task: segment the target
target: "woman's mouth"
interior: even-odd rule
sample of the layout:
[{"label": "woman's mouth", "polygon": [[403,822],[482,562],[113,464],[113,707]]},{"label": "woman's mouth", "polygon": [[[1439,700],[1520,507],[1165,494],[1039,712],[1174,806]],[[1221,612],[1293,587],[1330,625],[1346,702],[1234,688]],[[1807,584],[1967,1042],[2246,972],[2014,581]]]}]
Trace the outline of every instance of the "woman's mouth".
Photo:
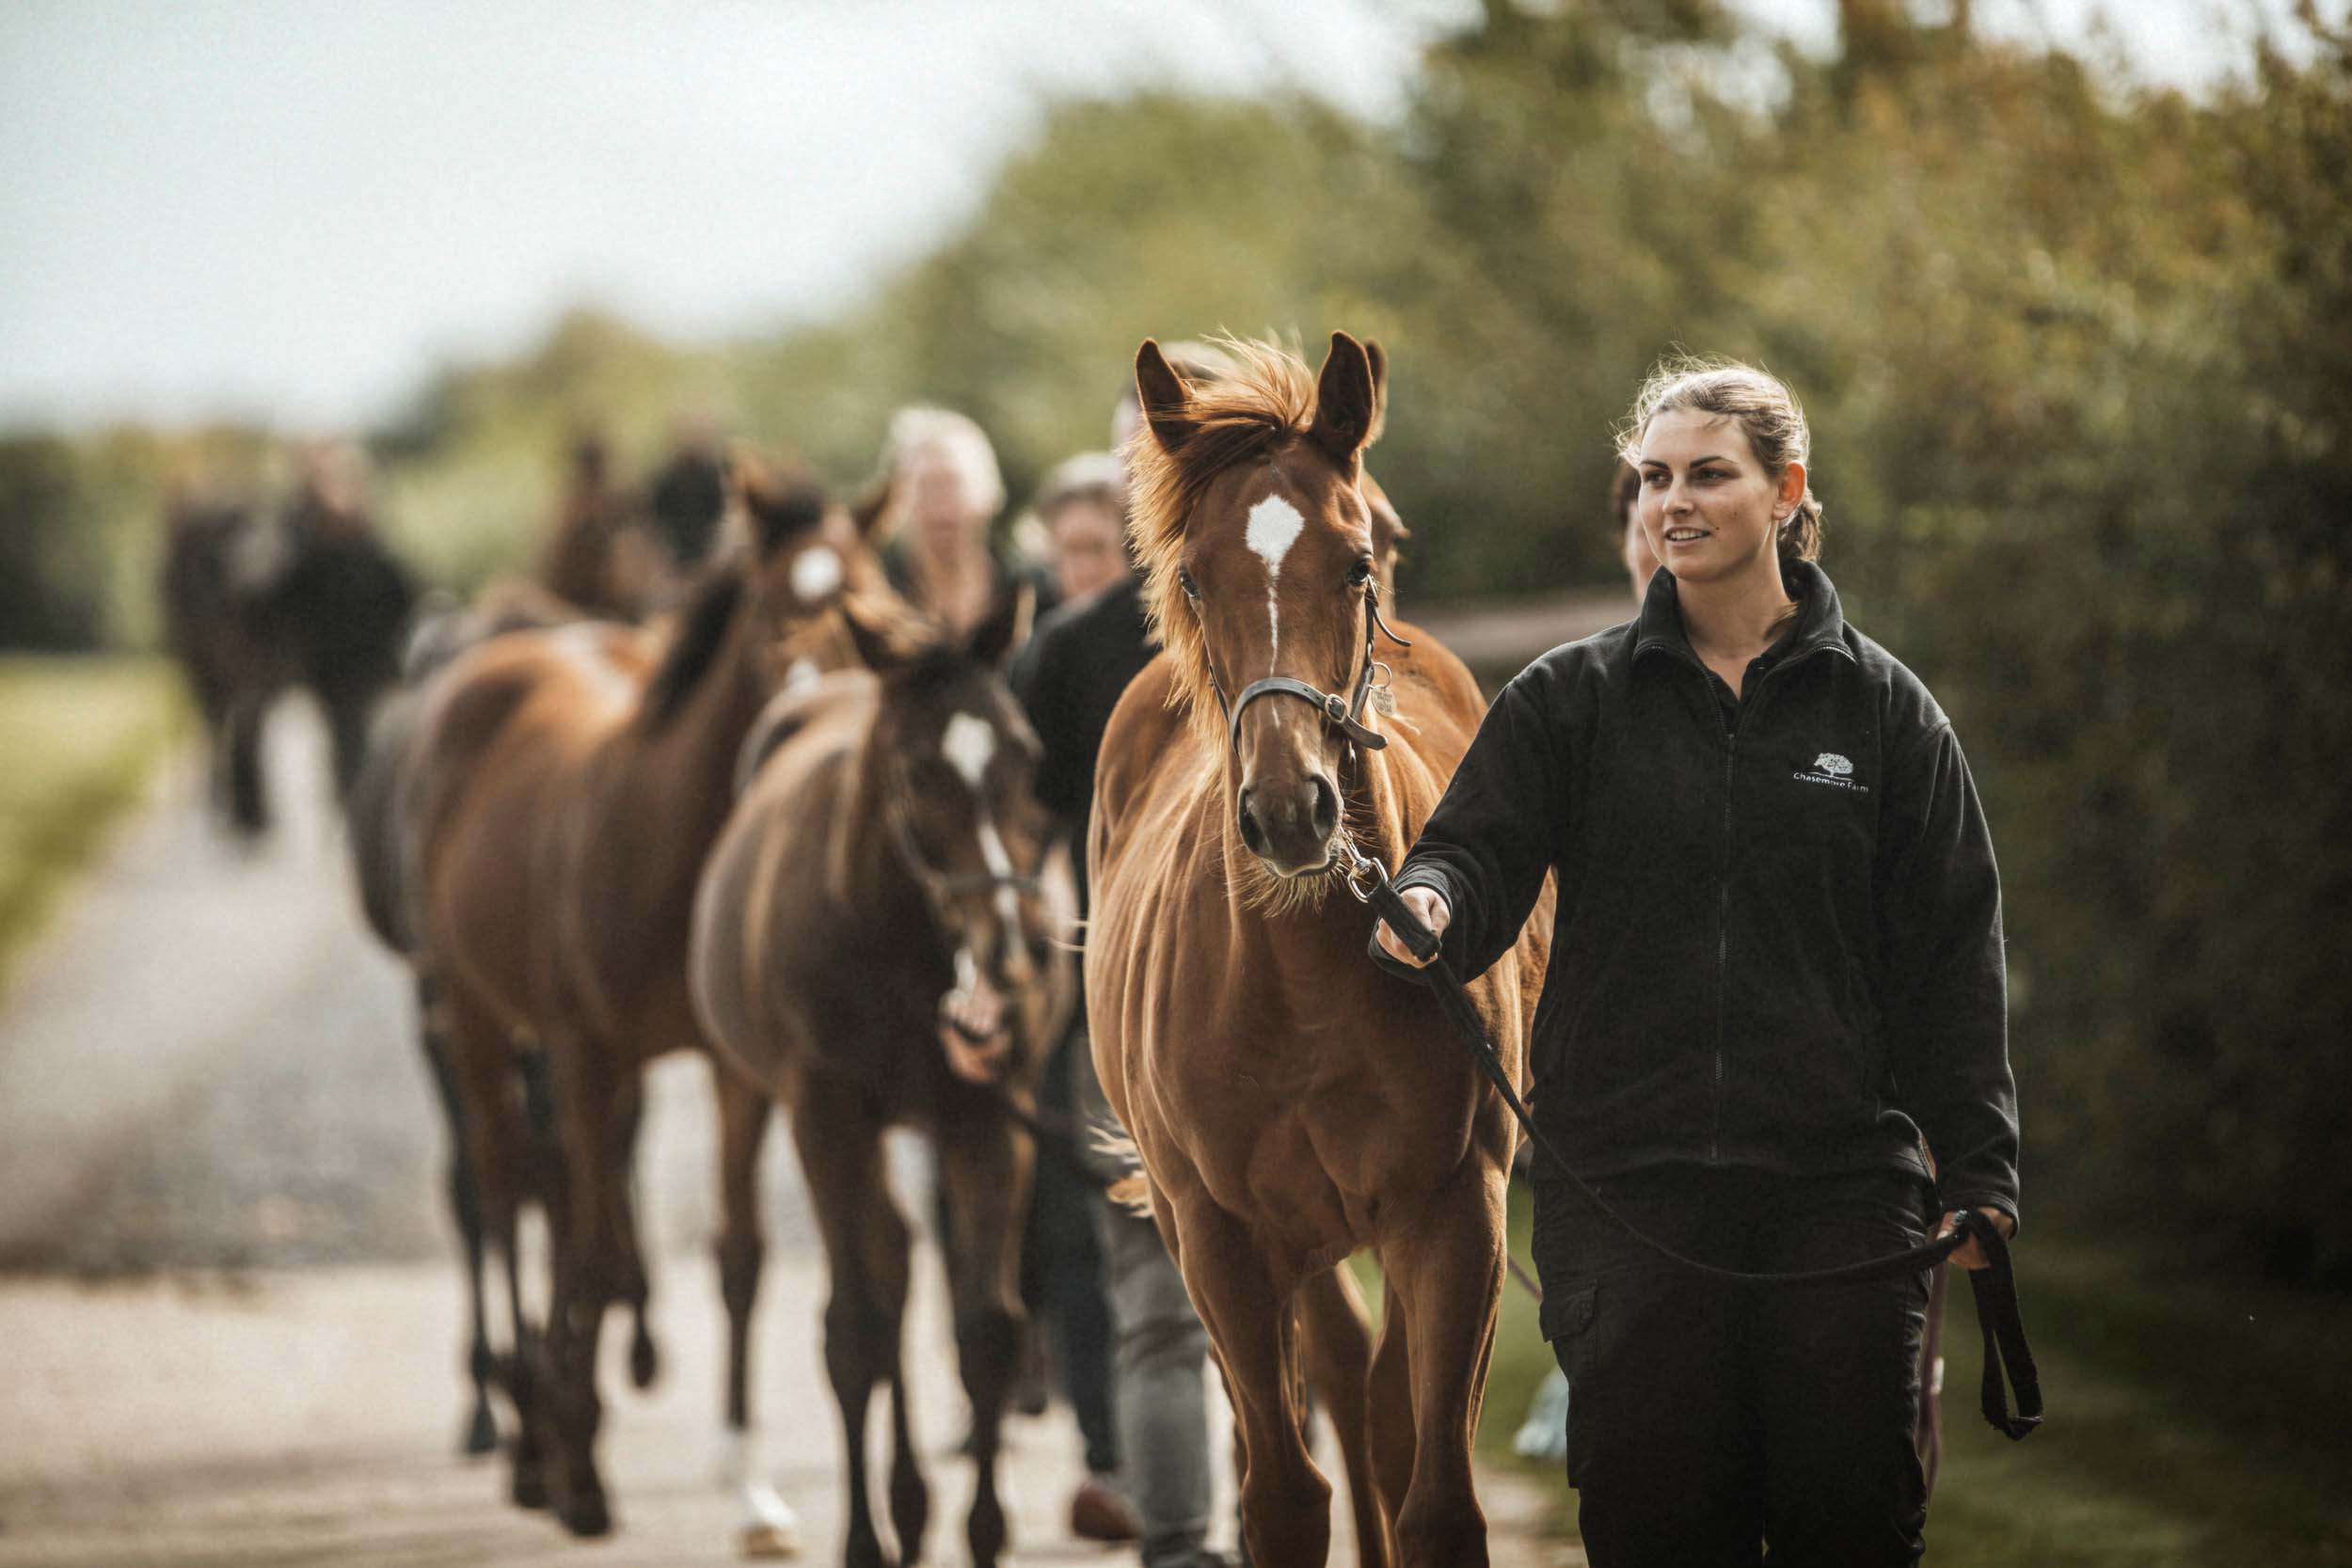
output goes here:
[{"label": "woman's mouth", "polygon": [[1707,531],[1692,528],[1677,527],[1665,530],[1662,537],[1669,546],[1694,544],[1708,537]]}]

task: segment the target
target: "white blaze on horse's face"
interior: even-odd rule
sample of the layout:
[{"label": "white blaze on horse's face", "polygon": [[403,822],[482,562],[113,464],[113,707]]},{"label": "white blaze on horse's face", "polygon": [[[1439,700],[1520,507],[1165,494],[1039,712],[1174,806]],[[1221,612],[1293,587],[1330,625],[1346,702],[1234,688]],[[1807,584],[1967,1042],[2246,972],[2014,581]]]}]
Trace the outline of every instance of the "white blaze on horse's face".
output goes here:
[{"label": "white blaze on horse's face", "polygon": [[[977,836],[981,856],[990,872],[1003,879],[1015,876],[1013,864],[991,813],[984,786],[986,771],[997,747],[997,735],[989,721],[970,712],[959,712],[950,718],[941,742],[942,754],[974,792],[977,820]],[[1019,914],[1013,888],[1008,883],[997,888],[996,900],[999,917],[1005,922],[1008,937],[1019,929]]]},{"label": "white blaze on horse's face", "polygon": [[789,572],[790,586],[795,595],[805,604],[817,605],[825,601],[842,585],[846,573],[840,555],[829,546],[818,546],[803,551],[793,562]]},{"label": "white blaze on horse's face", "polygon": [[1271,635],[1268,667],[1270,674],[1279,669],[1279,576],[1283,560],[1305,528],[1305,518],[1292,502],[1279,495],[1269,495],[1256,503],[1248,515],[1245,537],[1248,546],[1264,561],[1267,571],[1267,592]]}]

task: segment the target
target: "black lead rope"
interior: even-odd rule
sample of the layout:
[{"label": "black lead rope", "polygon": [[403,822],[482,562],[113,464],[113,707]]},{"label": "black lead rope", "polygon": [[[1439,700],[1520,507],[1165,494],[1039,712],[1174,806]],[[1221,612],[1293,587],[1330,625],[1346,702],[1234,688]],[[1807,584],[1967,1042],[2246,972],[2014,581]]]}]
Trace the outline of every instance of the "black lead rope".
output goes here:
[{"label": "black lead rope", "polygon": [[[1975,1210],[1957,1211],[1955,1232],[1894,1255],[1836,1267],[1788,1273],[1754,1273],[1725,1269],[1687,1257],[1642,1232],[1600,1197],[1534,1124],[1489,1040],[1462,983],[1443,958],[1437,938],[1403,900],[1377,861],[1359,858],[1346,884],[1416,955],[1430,960],[1423,972],[1438,1005],[1526,1133],[1592,1207],[1639,1243],[1682,1268],[1706,1276],[1739,1284],[1797,1287],[1856,1283],[1899,1277],[1942,1263],[1972,1236],[1979,1243],[1989,1266],[1967,1272],[1984,1341],[1980,1408],[1988,1422],[2013,1440],[2021,1440],[2042,1423],[2044,1409],[2036,1369],[2023,1326],[2008,1243],[1994,1224]],[[2003,1373],[2016,1394],[2016,1413],[2010,1412]]]}]

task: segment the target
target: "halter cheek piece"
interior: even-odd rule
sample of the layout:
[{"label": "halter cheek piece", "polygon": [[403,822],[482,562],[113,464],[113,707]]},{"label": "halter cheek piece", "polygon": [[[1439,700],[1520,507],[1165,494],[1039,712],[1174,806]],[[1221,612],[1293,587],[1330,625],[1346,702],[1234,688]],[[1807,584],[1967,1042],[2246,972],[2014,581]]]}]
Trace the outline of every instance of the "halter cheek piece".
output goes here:
[{"label": "halter cheek piece", "polygon": [[1229,704],[1212,666],[1210,683],[1228,720],[1229,744],[1238,751],[1240,721],[1248,705],[1263,696],[1287,695],[1304,700],[1319,709],[1327,724],[1341,732],[1350,742],[1369,750],[1385,749],[1388,738],[1360,721],[1375,684],[1375,673],[1388,673],[1387,666],[1374,659],[1375,633],[1386,636],[1400,648],[1412,645],[1395,633],[1379,614],[1376,581],[1366,581],[1362,597],[1366,613],[1363,656],[1351,696],[1345,699],[1291,676],[1271,675],[1246,686],[1237,698]]},{"label": "halter cheek piece", "polygon": [[930,862],[915,838],[910,824],[908,802],[913,793],[906,781],[904,764],[892,768],[892,780],[882,809],[904,863],[924,890],[932,908],[934,922],[941,925],[938,905],[958,895],[1009,889],[1021,894],[1041,894],[1042,886],[1040,877],[987,870],[959,873],[943,871]]}]

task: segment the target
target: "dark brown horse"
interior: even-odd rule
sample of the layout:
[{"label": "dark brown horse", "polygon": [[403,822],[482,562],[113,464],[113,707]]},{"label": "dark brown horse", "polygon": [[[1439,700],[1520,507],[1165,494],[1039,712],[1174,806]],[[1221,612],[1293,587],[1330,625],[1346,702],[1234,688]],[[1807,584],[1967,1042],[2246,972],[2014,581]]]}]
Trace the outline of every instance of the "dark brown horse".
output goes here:
[{"label": "dark brown horse", "polygon": [[[915,1126],[933,1139],[948,1217],[944,1242],[978,1481],[966,1532],[974,1563],[993,1568],[1006,1538],[994,1474],[1000,1420],[1019,1333],[1018,1243],[1031,1150],[1005,1109],[1008,1096],[1026,1109],[1036,1071],[1072,1005],[1072,964],[1047,939],[1075,908],[1068,866],[1044,862],[1042,817],[1028,795],[1039,746],[996,671],[1011,637],[1012,613],[1002,609],[965,640],[905,651],[861,618],[848,621],[867,669],[836,673],[782,701],[754,744],[767,754],[709,862],[694,914],[693,966],[697,1004],[721,1051],[785,1104],[828,1255],[833,1291],[823,1317],[826,1362],[844,1422],[848,1496],[847,1563],[868,1568],[886,1562],[867,1501],[866,1415],[877,1384],[891,1385],[893,1446],[888,1500],[900,1561],[920,1558],[930,1502],[913,1447],[899,1342],[909,1274],[909,1229],[885,1180],[881,1135],[889,1126]],[[943,1049],[939,1006],[952,987],[1003,998],[1012,1021],[993,1085],[961,1074]]]},{"label": "dark brown horse", "polygon": [[[539,1447],[558,1518],[576,1534],[602,1534],[612,1518],[594,1450],[602,1417],[595,1369],[606,1307],[620,1302],[634,1309],[631,1374],[642,1387],[656,1370],[629,1180],[644,1063],[671,1050],[705,1045],[686,989],[686,927],[701,863],[732,802],[737,752],[790,658],[789,641],[847,589],[882,580],[866,537],[878,506],[856,519],[746,459],[737,474],[740,546],[707,571],[672,628],[651,633],[596,624],[497,638],[461,657],[432,683],[396,791],[420,966],[437,984],[481,1193],[484,1227],[510,1254],[527,1139],[514,1086],[516,1043],[534,1040],[548,1053],[563,1157],[550,1208],[554,1274],[541,1373],[521,1354],[516,1485],[527,1493]],[[727,1422],[738,1440],[748,1440],[748,1325],[763,1257],[753,1181],[770,1109],[766,1096],[727,1071],[717,1071],[723,1227],[717,1248],[730,1336]],[[747,1545],[777,1548],[788,1517],[770,1497],[748,1495]]]},{"label": "dark brown horse", "polygon": [[[1258,344],[1232,345],[1237,368],[1212,388],[1192,388],[1148,341],[1136,359],[1144,424],[1129,446],[1136,484],[1131,530],[1165,656],[1137,677],[1111,720],[1099,761],[1089,862],[1095,896],[1085,965],[1088,1012],[1102,1085],[1141,1154],[1154,1214],[1209,1331],[1232,1395],[1244,1458],[1243,1528],[1254,1561],[1299,1568],[1327,1559],[1329,1486],[1309,1458],[1294,1388],[1299,1368],[1321,1369],[1349,1466],[1363,1561],[1455,1567],[1487,1560],[1470,1459],[1502,1282],[1504,1189],[1516,1132],[1426,995],[1367,962],[1371,917],[1340,888],[1356,851],[1396,863],[1437,801],[1486,707],[1466,668],[1424,636],[1401,627],[1412,646],[1375,645],[1383,545],[1359,465],[1381,420],[1384,361],[1378,351],[1336,334],[1318,380],[1293,356]],[[1471,989],[1504,1063],[1518,1074],[1549,941],[1549,898],[1517,946]],[[1384,1321],[1367,1380],[1361,1328],[1333,1284],[1334,1265],[1365,1247],[1375,1249],[1386,1281]],[[1348,723],[1296,690],[1249,688],[1271,676],[1337,695]]]}]

